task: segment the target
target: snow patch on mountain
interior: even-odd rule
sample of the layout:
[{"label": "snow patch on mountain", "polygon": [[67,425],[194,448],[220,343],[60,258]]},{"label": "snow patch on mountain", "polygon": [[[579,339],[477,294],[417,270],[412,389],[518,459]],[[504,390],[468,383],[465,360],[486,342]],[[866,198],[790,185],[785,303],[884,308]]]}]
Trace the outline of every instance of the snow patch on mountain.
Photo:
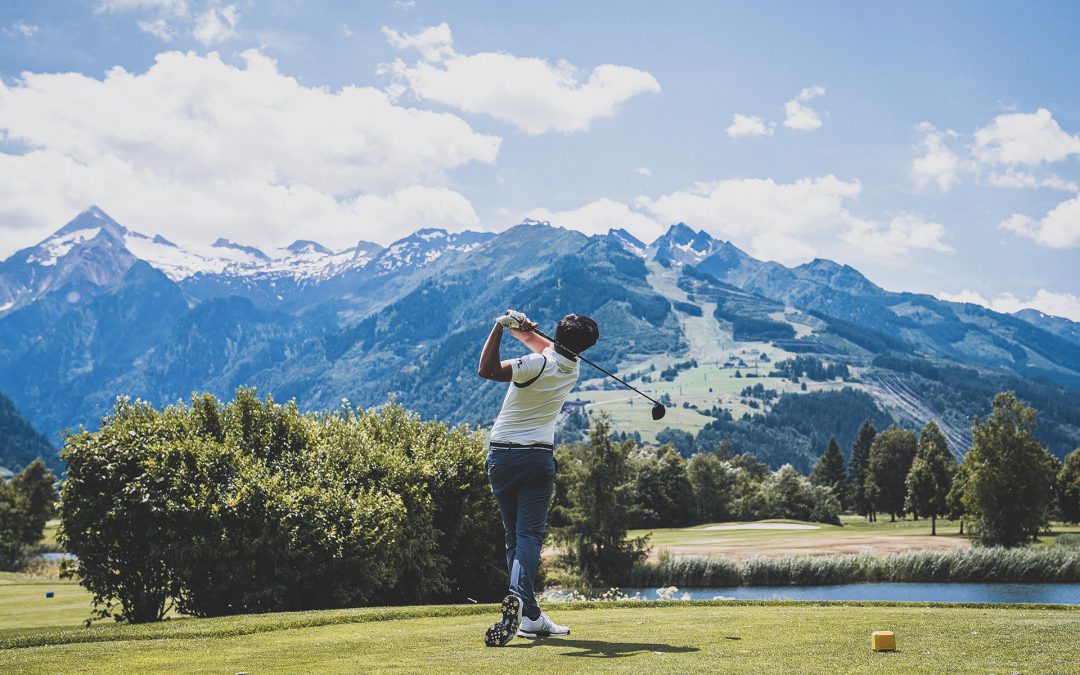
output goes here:
[{"label": "snow patch on mountain", "polygon": [[80,229],[52,236],[39,244],[36,251],[27,256],[26,262],[43,266],[54,266],[58,259],[66,255],[76,246],[97,237],[101,231],[101,227]]}]

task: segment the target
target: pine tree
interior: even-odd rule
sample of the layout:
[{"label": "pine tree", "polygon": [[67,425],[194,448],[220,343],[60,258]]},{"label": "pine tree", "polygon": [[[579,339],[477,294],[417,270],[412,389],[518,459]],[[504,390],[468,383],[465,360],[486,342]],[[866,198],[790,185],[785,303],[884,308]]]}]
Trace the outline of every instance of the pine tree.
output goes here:
[{"label": "pine tree", "polygon": [[832,489],[834,495],[842,501],[845,484],[845,469],[843,457],[840,451],[839,445],[835,437],[831,437],[826,450],[817,461],[810,475],[810,479],[813,484],[818,485]]},{"label": "pine tree", "polygon": [[985,545],[1017,546],[1034,537],[1048,521],[1055,480],[1059,465],[1036,438],[1036,412],[1018,400],[1013,392],[1003,392],[994,397],[991,416],[973,426],[973,444],[965,460],[967,475],[963,499],[964,510],[970,515],[980,542]]},{"label": "pine tree", "polygon": [[847,493],[847,505],[858,514],[869,517],[871,512],[871,502],[867,499],[866,490],[866,474],[869,457],[870,449],[877,432],[873,425],[867,420],[863,421],[853,445],[848,470]]},{"label": "pine tree", "polygon": [[907,492],[905,507],[914,514],[932,518],[932,535],[936,535],[936,518],[948,511],[947,499],[952,485],[952,480],[955,469],[955,461],[948,448],[947,441],[935,423],[932,421],[927,423],[920,435],[914,460],[905,481]]},{"label": "pine tree", "polygon": [[560,515],[560,520],[566,524],[552,531],[553,538],[566,545],[565,562],[576,568],[594,585],[612,585],[625,575],[634,564],[643,560],[647,552],[647,538],[628,539],[626,535],[637,516],[635,481],[629,457],[632,444],[612,442],[610,421],[606,413],[593,418],[589,444],[581,447],[575,479],[569,487],[566,501],[570,504]]}]

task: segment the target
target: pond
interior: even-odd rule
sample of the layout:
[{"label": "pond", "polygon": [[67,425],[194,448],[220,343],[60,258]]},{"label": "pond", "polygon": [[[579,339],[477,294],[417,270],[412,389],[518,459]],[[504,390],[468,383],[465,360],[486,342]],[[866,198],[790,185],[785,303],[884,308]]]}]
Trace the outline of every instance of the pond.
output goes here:
[{"label": "pond", "polygon": [[[863,601],[1027,603],[1066,604],[1080,604],[1080,583],[858,583],[824,586],[699,588],[678,589],[673,598],[699,600],[719,598],[733,599]],[[632,597],[638,592],[643,599],[654,600],[659,598],[657,588],[624,588],[624,592]]]}]

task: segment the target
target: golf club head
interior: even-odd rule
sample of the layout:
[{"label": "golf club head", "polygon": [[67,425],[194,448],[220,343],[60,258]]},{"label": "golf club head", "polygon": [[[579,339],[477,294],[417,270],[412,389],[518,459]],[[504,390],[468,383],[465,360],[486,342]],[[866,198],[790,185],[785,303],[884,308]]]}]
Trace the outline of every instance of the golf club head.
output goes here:
[{"label": "golf club head", "polygon": [[659,420],[663,418],[666,413],[666,409],[664,405],[657,403],[652,409],[652,420]]}]

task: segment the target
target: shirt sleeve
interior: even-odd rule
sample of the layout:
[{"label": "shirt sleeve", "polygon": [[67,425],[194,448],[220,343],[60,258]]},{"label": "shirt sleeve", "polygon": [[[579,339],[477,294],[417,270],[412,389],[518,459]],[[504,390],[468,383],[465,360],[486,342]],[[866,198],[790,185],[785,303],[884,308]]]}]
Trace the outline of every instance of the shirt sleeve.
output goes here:
[{"label": "shirt sleeve", "polygon": [[546,362],[545,358],[542,354],[533,353],[515,358],[511,361],[512,371],[512,381],[516,383],[523,383],[537,376],[542,370]]}]

